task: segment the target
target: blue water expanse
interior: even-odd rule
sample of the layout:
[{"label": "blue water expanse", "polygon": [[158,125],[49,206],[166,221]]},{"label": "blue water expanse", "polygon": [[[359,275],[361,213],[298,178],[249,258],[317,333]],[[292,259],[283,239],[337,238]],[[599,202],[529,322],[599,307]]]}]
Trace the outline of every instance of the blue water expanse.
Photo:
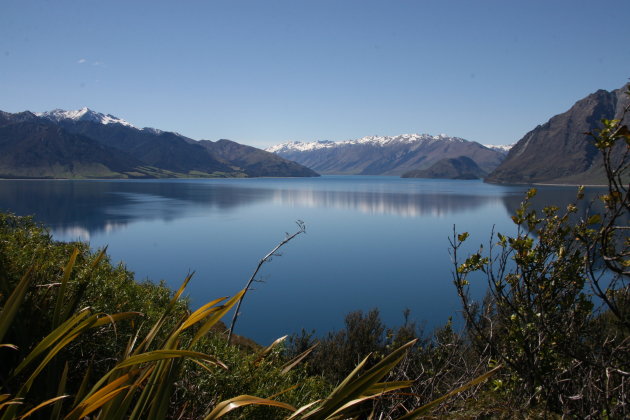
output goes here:
[{"label": "blue water expanse", "polygon": [[[299,236],[282,249],[282,254],[263,267],[257,284],[244,301],[236,331],[263,344],[283,335],[313,329],[320,334],[342,327],[344,317],[349,311],[379,308],[384,322],[391,326],[401,325],[403,309],[411,308],[411,317],[430,330],[458,313],[458,301],[452,282],[452,264],[448,250],[454,224],[459,232],[468,231],[471,235],[468,251],[474,251],[482,243],[487,244],[492,227],[503,233],[515,233],[510,217],[529,187],[489,185],[478,181],[412,179],[370,176],[325,176],[320,178],[80,181],[0,181],[0,208],[22,215],[33,214],[37,220],[49,226],[55,238],[62,240],[87,240],[94,249],[107,245],[113,261],[123,261],[138,279],[164,280],[175,289],[190,271],[196,272],[187,290],[194,308],[219,296],[232,295],[243,287],[260,259],[288,234],[297,230],[296,219],[306,223],[306,234]],[[575,187],[539,187],[538,203],[565,205],[575,197]],[[475,292],[481,295],[484,287],[480,283]]]}]

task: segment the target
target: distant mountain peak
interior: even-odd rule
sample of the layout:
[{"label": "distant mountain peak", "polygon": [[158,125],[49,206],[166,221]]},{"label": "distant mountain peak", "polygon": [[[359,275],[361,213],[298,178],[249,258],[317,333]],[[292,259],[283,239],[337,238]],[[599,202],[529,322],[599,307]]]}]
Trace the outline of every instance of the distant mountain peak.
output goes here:
[{"label": "distant mountain peak", "polygon": [[48,119],[55,122],[60,122],[65,120],[82,121],[91,121],[103,124],[118,124],[129,127],[135,127],[130,123],[125,120],[121,119],[110,114],[103,114],[92,110],[86,107],[84,107],[78,110],[72,110],[68,111],[61,109],[55,109],[51,111],[39,113],[35,113],[35,115]]},{"label": "distant mountain peak", "polygon": [[487,148],[501,152],[507,154],[510,150],[516,143],[512,143],[514,144],[504,145],[496,145],[484,144],[483,146],[487,147]]}]

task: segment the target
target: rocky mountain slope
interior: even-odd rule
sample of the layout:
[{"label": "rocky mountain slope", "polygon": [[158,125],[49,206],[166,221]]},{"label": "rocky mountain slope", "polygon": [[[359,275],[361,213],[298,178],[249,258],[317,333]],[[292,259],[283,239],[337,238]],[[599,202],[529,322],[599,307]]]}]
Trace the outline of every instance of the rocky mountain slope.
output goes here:
[{"label": "rocky mountain slope", "polygon": [[461,156],[457,158],[446,158],[437,162],[427,169],[408,171],[401,176],[404,178],[427,178],[460,179],[479,179],[488,174],[480,168],[473,160],[465,156]]},{"label": "rocky mountain slope", "polygon": [[[74,111],[53,110],[49,112],[36,114],[25,112],[13,114],[0,111],[0,177],[52,178],[120,178],[153,177],[185,177],[318,176],[315,172],[303,166],[258,149],[228,141],[197,141],[175,133],[149,128],[138,129],[123,119],[84,109]],[[225,147],[226,142],[232,145],[229,149]]]},{"label": "rocky mountain slope", "polygon": [[599,184],[605,181],[600,154],[589,136],[584,133],[593,131],[601,127],[601,120],[619,118],[623,109],[630,101],[624,93],[627,87],[612,91],[600,90],[578,101],[567,111],[553,117],[544,124],[537,127],[525,135],[509,152],[504,162],[484,180],[495,183],[538,183]]},{"label": "rocky mountain slope", "polygon": [[483,170],[488,172],[497,167],[506,154],[500,150],[494,150],[480,144],[455,137],[449,137],[445,135],[433,136],[426,134],[407,134],[392,137],[386,136],[372,136],[359,139],[340,142],[324,141],[301,143],[303,142],[290,142],[270,147],[267,151],[275,153],[284,158],[298,162],[318,172],[326,174],[394,175],[400,175],[411,170],[427,169],[442,159],[466,156],[473,160]]}]

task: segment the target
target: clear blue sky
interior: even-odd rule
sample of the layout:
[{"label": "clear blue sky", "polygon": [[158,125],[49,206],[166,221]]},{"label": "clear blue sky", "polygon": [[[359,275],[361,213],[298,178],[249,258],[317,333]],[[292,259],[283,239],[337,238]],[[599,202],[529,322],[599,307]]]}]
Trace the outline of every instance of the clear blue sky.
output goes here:
[{"label": "clear blue sky", "polygon": [[577,100],[598,89],[616,89],[630,78],[630,1],[532,0],[525,1],[443,0],[303,0],[105,1],[89,0],[65,1],[3,0],[0,9],[0,110],[10,111],[90,108],[126,119],[138,127],[148,126],[182,133],[192,138],[214,140],[225,138],[260,147],[290,140],[343,140],[370,135],[393,135],[405,133],[443,133],[485,143],[504,144],[515,142],[536,125],[569,108]]}]

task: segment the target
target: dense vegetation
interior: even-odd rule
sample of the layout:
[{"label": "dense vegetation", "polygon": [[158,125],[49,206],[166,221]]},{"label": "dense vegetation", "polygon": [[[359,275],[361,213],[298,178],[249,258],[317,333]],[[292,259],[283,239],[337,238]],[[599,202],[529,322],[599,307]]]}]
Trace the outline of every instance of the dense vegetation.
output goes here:
[{"label": "dense vegetation", "polygon": [[[487,247],[461,259],[461,245],[470,239],[468,233],[453,233],[454,288],[461,299],[466,328],[458,333],[449,322],[431,334],[424,334],[405,312],[405,323],[394,330],[383,325],[377,311],[349,313],[344,329],[317,339],[307,331],[263,349],[235,336],[229,346],[220,320],[248,290],[209,303],[194,311],[180,298],[191,275],[175,293],[162,284],[138,283],[124,266],[113,266],[103,250],[94,253],[83,243],[59,243],[30,219],[4,214],[0,218],[0,419],[31,417],[59,419],[100,418],[294,418],[298,419],[351,418],[414,418],[424,415],[470,417],[627,418],[630,414],[630,293],[628,281],[630,277],[630,193],[628,189],[630,130],[618,120],[609,120],[592,137],[603,158],[609,189],[598,203],[585,203],[580,189],[574,203],[565,208],[534,209],[529,202],[536,192],[532,189],[512,219],[519,228],[515,236],[492,234]],[[471,300],[468,287],[474,282],[486,282],[488,293],[482,303]]]}]

